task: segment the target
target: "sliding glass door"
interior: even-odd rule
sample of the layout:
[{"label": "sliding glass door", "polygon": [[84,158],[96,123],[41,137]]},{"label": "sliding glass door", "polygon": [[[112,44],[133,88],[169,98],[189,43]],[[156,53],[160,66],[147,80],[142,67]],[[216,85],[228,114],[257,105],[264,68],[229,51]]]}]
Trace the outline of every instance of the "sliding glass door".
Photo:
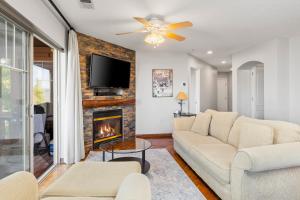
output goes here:
[{"label": "sliding glass door", "polygon": [[30,162],[30,151],[29,124],[30,119],[28,110],[29,106],[29,76],[28,53],[28,46],[29,34],[16,25],[0,15],[0,178],[4,177],[14,172],[22,170],[29,170]]},{"label": "sliding glass door", "polygon": [[54,84],[55,64],[54,66],[55,54],[54,56],[55,49],[51,47],[47,44],[38,38],[34,37],[33,42],[33,57],[32,80],[32,98],[34,107],[33,122],[33,138],[34,144],[33,171],[35,176],[39,177],[45,173],[54,163],[54,158],[55,154],[54,150],[56,145],[55,125],[54,104],[54,91],[55,86]]}]

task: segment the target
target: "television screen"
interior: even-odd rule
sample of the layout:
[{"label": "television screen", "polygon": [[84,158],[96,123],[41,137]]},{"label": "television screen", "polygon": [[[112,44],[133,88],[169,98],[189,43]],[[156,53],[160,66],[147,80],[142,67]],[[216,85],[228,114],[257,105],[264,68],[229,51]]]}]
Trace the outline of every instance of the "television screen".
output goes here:
[{"label": "television screen", "polygon": [[129,88],[130,78],[130,67],[131,63],[129,62],[116,59],[104,56],[94,54],[93,53],[91,57],[90,68],[90,87],[95,88]]}]

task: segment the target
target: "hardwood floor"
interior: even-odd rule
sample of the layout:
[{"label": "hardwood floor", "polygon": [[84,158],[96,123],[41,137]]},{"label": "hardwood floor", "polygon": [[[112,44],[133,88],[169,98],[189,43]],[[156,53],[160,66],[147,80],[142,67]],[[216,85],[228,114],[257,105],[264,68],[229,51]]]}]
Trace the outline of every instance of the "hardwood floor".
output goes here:
[{"label": "hardwood floor", "polygon": [[[162,137],[152,136],[154,137],[144,136],[139,136],[137,137],[145,138],[150,141],[151,141],[152,144],[152,148],[166,148],[170,153],[179,165],[192,181],[196,186],[208,200],[216,200],[220,199],[206,184],[185,162],[175,151],[173,147],[173,139],[168,134],[164,134]],[[59,165],[39,184],[40,190],[41,192],[45,190],[49,184],[50,184],[57,178],[63,174],[70,166],[66,165]]]}]

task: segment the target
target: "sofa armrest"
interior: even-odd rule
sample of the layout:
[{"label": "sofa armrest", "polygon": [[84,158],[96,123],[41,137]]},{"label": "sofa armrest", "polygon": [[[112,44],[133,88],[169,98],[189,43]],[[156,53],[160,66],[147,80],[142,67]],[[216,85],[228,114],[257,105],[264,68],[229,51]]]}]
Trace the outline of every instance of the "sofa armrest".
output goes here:
[{"label": "sofa armrest", "polygon": [[38,184],[36,179],[31,173],[23,171],[19,172],[17,172],[7,177],[0,180],[0,199],[3,200],[37,200],[39,199],[38,188]]},{"label": "sofa armrest", "polygon": [[296,142],[294,143],[289,143],[272,145],[257,147],[247,148],[239,150],[235,157],[233,162],[232,167],[241,169],[247,171],[256,172],[272,170],[279,169],[294,167],[300,167],[300,142]]},{"label": "sofa armrest", "polygon": [[300,142],[289,143],[240,149],[233,160],[231,167],[231,190],[232,200],[237,200],[244,199],[242,200],[263,199],[300,199],[300,190],[297,188],[300,182],[300,158],[299,154],[300,150]]},{"label": "sofa armrest", "polygon": [[151,200],[151,191],[150,184],[148,178],[144,175],[137,173],[133,173],[129,175],[128,175],[121,184],[119,189],[115,200]]},{"label": "sofa armrest", "polygon": [[174,131],[178,130],[182,130],[189,131],[191,128],[195,119],[195,117],[177,117],[179,118],[174,118]]}]

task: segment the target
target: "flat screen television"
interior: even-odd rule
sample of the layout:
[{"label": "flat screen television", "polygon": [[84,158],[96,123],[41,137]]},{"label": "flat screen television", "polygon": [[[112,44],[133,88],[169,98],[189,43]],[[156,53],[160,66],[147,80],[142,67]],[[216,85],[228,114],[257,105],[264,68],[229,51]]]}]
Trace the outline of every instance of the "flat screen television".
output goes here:
[{"label": "flat screen television", "polygon": [[129,88],[130,80],[130,67],[131,63],[126,61],[116,59],[108,57],[95,54],[91,54],[90,67],[90,87],[93,88]]}]

